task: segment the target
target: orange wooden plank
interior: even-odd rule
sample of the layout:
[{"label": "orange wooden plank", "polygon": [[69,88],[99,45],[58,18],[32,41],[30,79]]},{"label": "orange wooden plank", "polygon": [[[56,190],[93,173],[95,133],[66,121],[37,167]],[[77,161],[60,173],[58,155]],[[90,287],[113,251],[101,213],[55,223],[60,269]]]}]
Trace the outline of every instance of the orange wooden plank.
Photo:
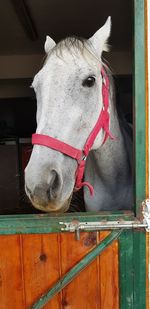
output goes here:
[{"label": "orange wooden plank", "polygon": [[22,273],[22,261],[20,247],[20,236],[18,235],[2,235],[4,236],[0,236],[0,308],[3,309],[23,309],[25,308],[24,297],[24,291]]},{"label": "orange wooden plank", "polygon": [[[98,259],[97,259],[78,275],[67,287],[63,289],[62,296],[62,309],[100,309],[99,288],[99,278],[98,263]],[[62,274],[64,274],[68,271],[88,253],[97,243],[97,233],[81,233],[81,238],[79,241],[75,240],[75,234],[69,234],[61,235],[61,264]]]},{"label": "orange wooden plank", "polygon": [[[80,241],[76,241],[73,233],[59,235],[55,234],[46,235],[0,236],[0,285],[1,309],[11,308],[12,309],[26,309],[30,306],[45,292],[64,274],[86,255],[98,242],[99,233],[81,233],[81,237]],[[99,259],[98,258],[75,278],[64,290],[53,298],[43,309],[76,309],[80,308],[85,309],[119,309],[118,300],[119,291],[118,284],[118,245],[115,241],[112,246],[104,251]],[[101,240],[108,234],[104,232],[99,234]]]},{"label": "orange wooden plank", "polygon": [[[118,243],[119,242],[115,241],[110,246],[103,251],[99,258],[100,262],[100,280],[101,306],[102,309],[119,309],[119,279],[118,258]],[[109,232],[100,232],[100,240],[101,240],[107,236]]]},{"label": "orange wooden plank", "polygon": [[[40,296],[44,293],[58,280],[60,276],[59,255],[59,234],[46,234],[42,235],[40,234],[38,235],[23,235],[22,249],[23,253],[23,269],[24,275],[25,293],[26,309],[41,297]],[[60,309],[60,303],[61,293],[55,296],[48,304],[44,306],[44,309]]]}]

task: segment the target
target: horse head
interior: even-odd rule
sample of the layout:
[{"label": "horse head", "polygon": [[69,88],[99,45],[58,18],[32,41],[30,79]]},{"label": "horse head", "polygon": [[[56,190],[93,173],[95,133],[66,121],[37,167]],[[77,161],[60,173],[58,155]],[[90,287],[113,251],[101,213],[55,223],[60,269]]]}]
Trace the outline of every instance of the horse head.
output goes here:
[{"label": "horse head", "polygon": [[[36,134],[49,136],[71,146],[82,150],[99,116],[100,112],[103,108],[102,87],[102,63],[101,58],[102,52],[107,50],[107,41],[110,35],[111,21],[109,17],[103,27],[98,30],[90,39],[86,40],[71,37],[61,41],[57,45],[51,38],[47,36],[45,44],[46,60],[42,68],[34,78],[32,85],[35,91],[37,100],[37,127]],[[54,211],[67,211],[75,184],[76,173],[78,162],[64,153],[43,145],[35,144],[31,156],[30,160],[25,170],[25,190],[33,205],[37,208],[47,212]],[[104,130],[100,130],[96,137],[91,149],[98,149],[103,142],[104,136]]]}]

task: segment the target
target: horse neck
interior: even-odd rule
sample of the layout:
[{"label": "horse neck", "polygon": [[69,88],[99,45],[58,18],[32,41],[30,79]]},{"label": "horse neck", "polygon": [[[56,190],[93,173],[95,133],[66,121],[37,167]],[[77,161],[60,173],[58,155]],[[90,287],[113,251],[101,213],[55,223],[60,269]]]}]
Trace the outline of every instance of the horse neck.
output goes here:
[{"label": "horse neck", "polygon": [[[105,168],[113,170],[117,168],[115,166],[116,158],[118,162],[123,162],[124,160],[125,154],[124,156],[125,152],[124,146],[123,139],[119,126],[119,123],[116,116],[112,117],[111,115],[111,120],[113,123],[110,127],[110,129],[113,134],[113,136],[116,138],[113,140],[112,141],[109,137],[108,139],[104,145],[103,145],[99,148],[97,150],[93,151],[93,155],[96,161],[97,165],[100,169]],[[115,119],[115,123],[114,121]],[[115,162],[114,160],[115,158]]]},{"label": "horse neck", "polygon": [[110,113],[110,132],[117,138],[114,140],[108,138],[107,141],[96,150],[91,151],[89,156],[87,162],[85,173],[85,181],[86,181],[92,184],[95,192],[93,199],[89,199],[89,195],[88,190],[84,187],[84,198],[86,210],[90,211],[109,210],[126,209],[130,209],[133,201],[132,180],[132,171],[131,167],[132,161],[132,140],[128,135],[125,130],[120,127],[119,120],[115,106],[113,101],[113,97],[110,93],[110,104],[111,108]]},{"label": "horse neck", "polygon": [[[98,149],[91,152],[90,161],[93,160],[92,165],[94,164],[96,167],[95,171],[100,175],[104,176],[106,177],[108,182],[111,181],[111,175],[113,179],[116,174],[122,174],[123,179],[128,178],[128,177],[131,165],[132,149],[132,144],[131,140],[127,141],[128,137],[125,132],[125,134],[124,135],[120,127],[117,111],[114,102],[113,88],[111,88],[110,95],[110,104],[111,108],[110,113],[110,130],[113,135],[116,138],[113,140],[109,138],[108,139],[103,146],[102,144]],[[129,143],[128,147],[126,147],[128,142]]]}]

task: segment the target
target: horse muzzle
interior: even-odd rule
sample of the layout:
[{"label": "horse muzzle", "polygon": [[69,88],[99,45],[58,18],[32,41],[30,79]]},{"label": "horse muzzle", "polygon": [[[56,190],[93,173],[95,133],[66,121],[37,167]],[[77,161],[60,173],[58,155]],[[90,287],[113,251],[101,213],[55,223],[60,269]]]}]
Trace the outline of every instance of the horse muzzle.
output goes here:
[{"label": "horse muzzle", "polygon": [[[45,212],[63,212],[67,211],[69,207],[73,189],[73,182],[72,186],[66,185],[62,173],[55,168],[54,167],[37,170],[35,166],[32,170],[33,165],[30,163],[25,172],[25,191],[33,206],[38,209]],[[71,185],[71,180],[70,183]]]},{"label": "horse muzzle", "polygon": [[32,204],[36,209],[46,212],[59,212],[63,213],[67,211],[69,208],[72,195],[66,200],[62,202],[61,202],[55,198],[50,198],[50,194],[49,193],[50,189],[45,191],[45,189],[39,187],[35,187],[35,189],[33,193],[29,190],[27,186],[25,186],[25,189],[26,193]]}]

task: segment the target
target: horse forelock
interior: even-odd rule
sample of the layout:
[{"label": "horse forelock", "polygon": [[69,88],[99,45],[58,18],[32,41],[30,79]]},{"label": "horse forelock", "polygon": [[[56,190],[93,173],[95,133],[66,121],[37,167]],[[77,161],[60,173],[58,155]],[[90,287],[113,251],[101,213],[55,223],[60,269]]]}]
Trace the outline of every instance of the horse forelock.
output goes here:
[{"label": "horse forelock", "polygon": [[44,59],[43,64],[44,65],[50,57],[53,54],[55,54],[59,57],[63,57],[63,51],[66,50],[71,54],[75,55],[74,54],[75,51],[79,51],[84,57],[84,52],[85,50],[91,55],[101,64],[104,66],[108,74],[108,76],[111,76],[111,71],[107,64],[105,60],[104,61],[97,55],[95,50],[91,42],[88,40],[84,38],[76,36],[69,36],[71,37],[66,37],[66,38],[59,41],[49,52]]},{"label": "horse forelock", "polygon": [[51,54],[56,53],[57,56],[62,56],[64,50],[68,50],[70,52],[68,53],[73,53],[75,51],[81,51],[79,52],[83,53],[84,49],[88,43],[89,42],[85,39],[81,37],[73,36],[71,36],[64,39],[60,40],[50,52],[48,55],[48,58]]},{"label": "horse forelock", "polygon": [[51,55],[55,54],[58,58],[63,58],[63,52],[67,50],[70,54],[75,55],[76,55],[76,52],[80,52],[83,57],[85,57],[84,54],[85,49],[91,57],[92,55],[94,59],[97,61],[104,67],[110,82],[109,95],[111,99],[111,104],[113,104],[114,108],[119,119],[119,114],[115,98],[115,89],[114,82],[112,74],[112,72],[109,65],[106,60],[102,57],[102,59],[97,56],[93,46],[91,42],[88,40],[84,38],[76,36],[69,36],[71,37],[66,37],[66,38],[59,41],[46,56],[43,60],[43,62],[42,66],[44,66],[47,62]]},{"label": "horse forelock", "polygon": [[66,37],[66,38],[59,41],[46,56],[43,61],[43,66],[46,64],[51,55],[56,54],[57,57],[62,58],[63,58],[63,53],[66,49],[70,54],[75,55],[77,51],[80,52],[83,57],[84,57],[84,52],[85,50],[97,61],[104,67],[107,73],[107,75],[109,79],[110,85],[109,94],[111,98],[111,102],[112,102],[117,114],[117,115],[119,119],[119,114],[115,98],[115,89],[114,82],[111,69],[110,69],[109,65],[105,59],[103,57],[102,59],[97,56],[93,46],[91,42],[88,40],[84,38],[76,36],[69,36],[71,37]]}]

